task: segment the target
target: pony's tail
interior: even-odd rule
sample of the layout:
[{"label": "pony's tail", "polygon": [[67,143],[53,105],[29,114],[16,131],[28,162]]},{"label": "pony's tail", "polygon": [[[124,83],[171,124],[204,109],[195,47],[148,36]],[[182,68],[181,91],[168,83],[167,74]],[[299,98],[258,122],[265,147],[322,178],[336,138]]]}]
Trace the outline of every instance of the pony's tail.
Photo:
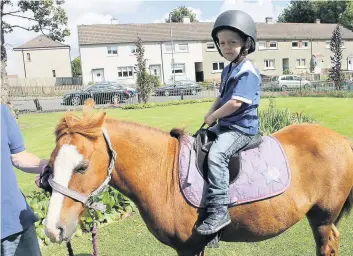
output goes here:
[{"label": "pony's tail", "polygon": [[[335,224],[337,224],[343,216],[343,215],[347,214],[346,215],[350,214],[350,213],[353,208],[353,186],[348,196],[338,217],[335,222]],[[353,153],[353,143],[349,140],[350,145]]]}]

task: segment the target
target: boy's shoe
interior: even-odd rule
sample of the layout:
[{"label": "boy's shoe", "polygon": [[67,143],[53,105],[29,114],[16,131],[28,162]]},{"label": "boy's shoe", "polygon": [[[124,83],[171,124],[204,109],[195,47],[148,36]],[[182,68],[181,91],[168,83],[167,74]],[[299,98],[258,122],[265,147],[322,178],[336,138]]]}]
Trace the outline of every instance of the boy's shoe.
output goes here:
[{"label": "boy's shoe", "polygon": [[226,206],[219,206],[219,207],[211,209],[210,213],[207,217],[197,229],[196,229],[199,234],[204,235],[208,235],[216,233],[220,230],[232,222],[231,221],[228,211],[228,207]]}]

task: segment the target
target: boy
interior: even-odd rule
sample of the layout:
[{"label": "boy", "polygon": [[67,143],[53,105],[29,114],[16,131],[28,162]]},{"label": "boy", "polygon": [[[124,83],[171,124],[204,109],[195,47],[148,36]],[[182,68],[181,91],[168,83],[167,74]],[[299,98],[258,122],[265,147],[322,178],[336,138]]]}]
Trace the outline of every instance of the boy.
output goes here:
[{"label": "boy", "polygon": [[222,71],[222,81],[219,91],[219,95],[204,118],[205,123],[210,126],[218,120],[217,124],[209,129],[218,135],[209,152],[208,159],[208,164],[209,168],[208,179],[209,185],[206,203],[207,207],[206,219],[197,228],[197,232],[203,235],[209,235],[217,232],[231,222],[228,211],[229,197],[228,193],[229,181],[229,175],[228,164],[232,155],[248,144],[254,135],[258,134],[258,108],[260,97],[260,92],[261,78],[253,65],[245,56],[255,51],[256,39],[256,25],[252,18],[247,14],[241,11],[235,10],[231,10],[223,13],[216,19],[212,33],[213,39],[221,56],[222,56],[231,63]]}]

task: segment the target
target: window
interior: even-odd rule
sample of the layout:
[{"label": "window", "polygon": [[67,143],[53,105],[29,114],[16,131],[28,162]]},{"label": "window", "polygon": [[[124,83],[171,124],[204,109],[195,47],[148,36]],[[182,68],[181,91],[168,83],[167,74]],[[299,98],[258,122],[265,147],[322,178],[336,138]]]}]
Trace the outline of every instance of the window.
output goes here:
[{"label": "window", "polygon": [[296,67],[306,67],[306,59],[296,59]]},{"label": "window", "polygon": [[52,70],[52,73],[53,77],[56,77],[56,71],[54,70]]},{"label": "window", "polygon": [[213,66],[212,71],[215,72],[222,72],[222,71],[224,68],[224,62],[216,62],[212,64],[214,65]]},{"label": "window", "polygon": [[188,52],[188,44],[179,44],[179,51],[182,52]]},{"label": "window", "polygon": [[165,44],[165,48],[166,52],[172,52],[172,45],[170,44]]},{"label": "window", "polygon": [[108,45],[107,50],[108,55],[117,55],[117,46],[109,46]]},{"label": "window", "polygon": [[118,78],[132,78],[133,76],[133,67],[129,66],[131,67],[118,67]]},{"label": "window", "polygon": [[271,41],[269,44],[269,48],[272,49],[277,49],[277,42]]},{"label": "window", "polygon": [[272,49],[277,49],[278,47],[277,42],[275,41],[259,41],[258,46],[259,50]]},{"label": "window", "polygon": [[292,49],[308,49],[309,47],[309,41],[292,41]]},{"label": "window", "polygon": [[27,61],[30,62],[31,61],[31,57],[30,53],[27,53]]},{"label": "window", "polygon": [[264,61],[265,69],[275,69],[275,60],[273,59],[269,60],[266,60]]},{"label": "window", "polygon": [[131,54],[135,54],[137,49],[135,45],[131,46],[130,47],[130,52]]},{"label": "window", "polygon": [[266,42],[264,41],[259,41],[259,50],[264,49],[266,49]]},{"label": "window", "polygon": [[216,51],[216,47],[214,43],[212,42],[208,42],[207,45],[207,51]]},{"label": "window", "polygon": [[185,74],[185,64],[174,64],[174,68],[173,70],[173,65],[172,65],[171,69],[172,67],[172,73],[175,74]]}]

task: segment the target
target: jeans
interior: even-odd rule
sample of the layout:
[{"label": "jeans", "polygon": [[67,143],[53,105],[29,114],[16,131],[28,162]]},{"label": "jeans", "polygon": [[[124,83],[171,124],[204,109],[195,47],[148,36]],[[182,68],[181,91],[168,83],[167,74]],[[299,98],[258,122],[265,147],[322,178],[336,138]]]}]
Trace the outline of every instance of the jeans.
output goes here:
[{"label": "jeans", "polygon": [[209,184],[208,189],[208,194],[206,202],[207,205],[228,205],[230,201],[228,192],[229,186],[229,172],[228,165],[231,157],[242,148],[248,144],[251,140],[253,136],[244,133],[235,129],[231,129],[224,127],[219,126],[219,124],[217,124],[208,129],[213,132],[217,135],[217,137],[210,149],[208,156],[208,180]]},{"label": "jeans", "polygon": [[5,238],[1,240],[1,255],[4,256],[40,256],[41,254],[37,238],[36,231],[34,225],[31,225],[28,229]]}]

